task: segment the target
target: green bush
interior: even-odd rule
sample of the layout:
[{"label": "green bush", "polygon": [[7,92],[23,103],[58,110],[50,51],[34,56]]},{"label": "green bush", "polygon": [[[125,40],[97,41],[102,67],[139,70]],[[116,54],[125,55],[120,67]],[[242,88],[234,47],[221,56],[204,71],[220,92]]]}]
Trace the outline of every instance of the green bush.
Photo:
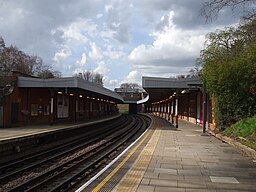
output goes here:
[{"label": "green bush", "polygon": [[256,150],[256,114],[255,116],[241,120],[231,126],[224,131],[223,132],[224,135],[234,138],[240,141],[246,145]]},{"label": "green bush", "polygon": [[216,122],[219,128],[224,129],[234,123],[244,118],[250,117],[256,114],[256,30],[252,30],[256,28],[256,20],[241,26],[235,29],[233,28],[229,28],[223,31],[218,31],[215,33],[210,33],[207,38],[206,45],[206,49],[202,50],[200,60],[202,67],[202,80],[206,82],[208,92],[213,97]]}]

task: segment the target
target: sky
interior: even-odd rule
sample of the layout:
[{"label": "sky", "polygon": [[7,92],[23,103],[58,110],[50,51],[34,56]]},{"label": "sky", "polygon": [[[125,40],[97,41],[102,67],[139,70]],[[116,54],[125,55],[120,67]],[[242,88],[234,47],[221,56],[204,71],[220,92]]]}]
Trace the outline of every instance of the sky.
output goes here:
[{"label": "sky", "polygon": [[214,32],[218,29],[223,29],[228,26],[236,25],[239,21],[241,11],[237,10],[233,12],[229,9],[224,9],[220,12],[219,17],[211,22],[206,22],[199,12],[202,7],[204,0],[71,0],[0,0],[0,35],[5,41],[6,46],[14,45],[29,55],[36,55],[42,58],[45,64],[50,65],[53,69],[61,72],[63,77],[68,77],[83,71],[92,71],[104,75],[104,86],[112,90],[122,83],[136,83],[141,84],[142,76],[165,77],[174,77],[181,74],[187,74],[190,69],[194,67],[196,58],[200,57],[200,52],[204,47],[206,33]]}]

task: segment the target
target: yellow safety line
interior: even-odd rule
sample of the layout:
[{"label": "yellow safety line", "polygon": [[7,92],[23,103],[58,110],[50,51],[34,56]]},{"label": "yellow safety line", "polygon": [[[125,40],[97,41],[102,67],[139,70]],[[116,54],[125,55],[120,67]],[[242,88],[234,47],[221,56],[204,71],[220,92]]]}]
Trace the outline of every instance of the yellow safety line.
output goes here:
[{"label": "yellow safety line", "polygon": [[93,189],[93,192],[97,192],[112,178],[115,174],[126,162],[134,153],[141,144],[142,144],[152,131],[152,129],[150,129],[143,139],[139,142],[136,146],[128,155],[112,172],[100,183]]},{"label": "yellow safety line", "polygon": [[155,131],[152,137],[143,150],[140,155],[135,162],[132,167],[126,174],[118,184],[113,191],[124,192],[136,191],[145,173],[150,162],[156,146],[158,142],[161,132],[161,130],[155,130]]}]

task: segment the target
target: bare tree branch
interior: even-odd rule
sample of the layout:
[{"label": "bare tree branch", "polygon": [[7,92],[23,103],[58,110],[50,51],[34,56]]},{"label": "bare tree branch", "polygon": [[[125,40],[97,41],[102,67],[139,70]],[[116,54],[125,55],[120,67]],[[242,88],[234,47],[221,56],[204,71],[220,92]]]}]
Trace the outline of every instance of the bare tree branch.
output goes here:
[{"label": "bare tree branch", "polygon": [[10,47],[6,47],[4,41],[4,40],[0,35],[0,75],[2,76],[6,76],[10,75],[12,70],[18,71],[24,74],[29,75],[46,77],[50,77],[50,72],[54,78],[56,73],[59,77],[60,73],[61,72],[53,71],[52,71],[50,67],[43,64],[43,60],[40,57],[36,56],[31,56],[18,49],[17,47],[11,45]]},{"label": "bare tree branch", "polygon": [[103,86],[103,77],[104,79],[103,75],[99,74],[100,73],[96,73],[89,71],[85,71],[78,73],[74,74],[74,76],[79,77],[87,81],[96,83],[97,84]]},{"label": "bare tree branch", "polygon": [[[206,22],[212,21],[212,20],[217,18],[220,11],[225,7],[229,7],[233,10],[232,11],[239,6],[242,6],[247,7],[256,3],[256,0],[209,0],[203,4],[203,6],[200,11],[200,15],[204,16],[206,18]],[[252,9],[253,10],[246,14],[252,15],[255,15],[255,11],[256,10]]]}]

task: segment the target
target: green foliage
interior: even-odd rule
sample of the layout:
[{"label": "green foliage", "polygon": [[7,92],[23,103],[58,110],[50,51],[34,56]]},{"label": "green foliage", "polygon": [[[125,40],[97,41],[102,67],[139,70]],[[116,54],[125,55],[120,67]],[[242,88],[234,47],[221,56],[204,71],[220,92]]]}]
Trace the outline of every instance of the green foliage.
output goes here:
[{"label": "green foliage", "polygon": [[216,33],[212,33],[208,35],[206,43],[206,49],[202,50],[200,60],[202,67],[202,80],[206,82],[207,86],[207,91],[213,96],[216,121],[219,128],[223,128],[227,127],[243,118],[255,115],[256,113],[256,29],[256,19],[235,29],[233,28],[229,28],[223,31],[217,31]]},{"label": "green foliage", "polygon": [[256,115],[252,117],[244,119],[234,124],[230,127],[228,128],[224,131],[223,132],[224,135],[234,138],[241,141],[243,143],[255,149],[256,149]]}]

